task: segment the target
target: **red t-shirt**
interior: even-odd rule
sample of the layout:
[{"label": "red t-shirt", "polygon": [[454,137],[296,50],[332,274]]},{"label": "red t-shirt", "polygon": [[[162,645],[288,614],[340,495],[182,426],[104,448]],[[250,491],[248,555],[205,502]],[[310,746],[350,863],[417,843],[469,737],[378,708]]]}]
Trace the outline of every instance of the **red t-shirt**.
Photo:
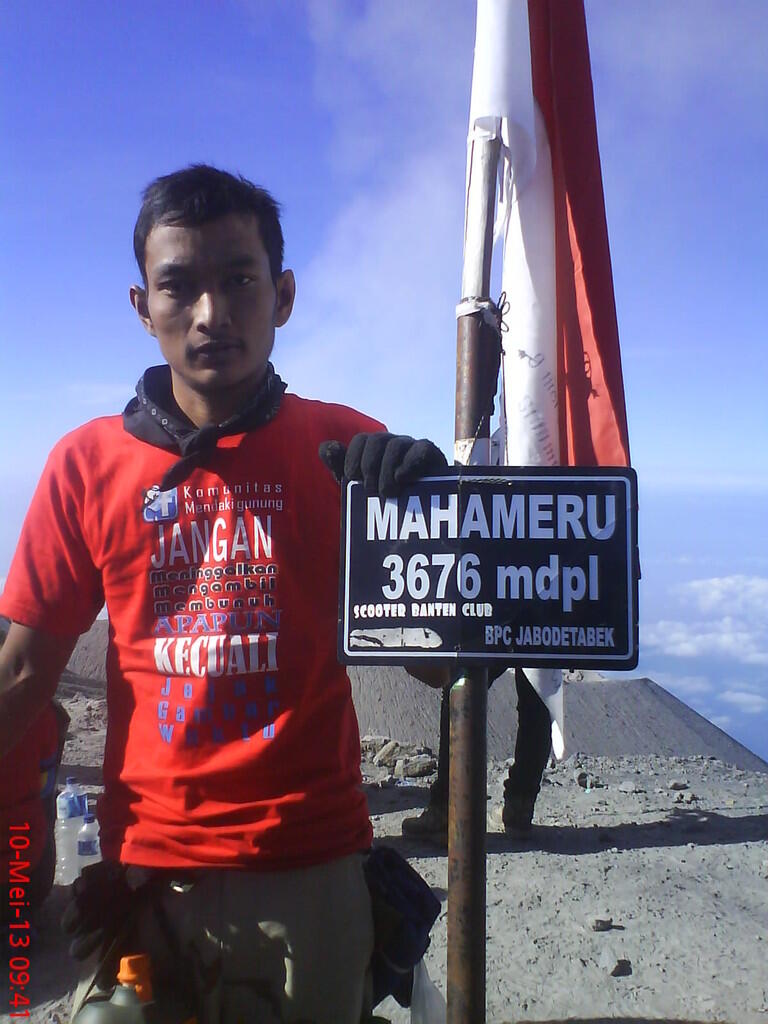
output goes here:
[{"label": "red t-shirt", "polygon": [[[0,877],[4,886],[8,885],[9,877],[8,867],[11,861],[27,861],[32,869],[38,864],[44,849],[49,826],[43,801],[54,793],[59,739],[58,718],[50,702],[12,750],[0,760]],[[22,848],[19,844],[19,859],[8,841],[14,835],[29,838],[29,846]]]},{"label": "red t-shirt", "polygon": [[27,515],[0,604],[0,615],[54,634],[75,635],[88,629],[105,598],[110,622],[107,668],[108,725],[104,766],[105,791],[98,809],[104,857],[144,866],[227,866],[280,869],[319,863],[368,847],[372,834],[360,772],[359,734],[348,677],[336,658],[339,557],[340,491],[316,453],[322,440],[348,441],[358,432],[383,430],[381,424],[347,408],[286,395],[275,418],[257,431],[222,438],[201,467],[177,487],[157,495],[157,483],[179,456],[129,436],[118,416],[94,420],[63,438],[52,452]]}]

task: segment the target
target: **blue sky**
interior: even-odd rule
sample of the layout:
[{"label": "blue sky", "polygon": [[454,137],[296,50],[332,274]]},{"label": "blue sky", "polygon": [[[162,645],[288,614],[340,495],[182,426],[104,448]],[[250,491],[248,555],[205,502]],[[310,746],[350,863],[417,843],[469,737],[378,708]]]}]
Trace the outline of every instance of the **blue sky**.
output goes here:
[{"label": "blue sky", "polygon": [[[136,278],[130,241],[141,187],[156,175],[199,159],[237,170],[270,189],[283,204],[287,262],[298,276],[295,316],[279,334],[274,361],[293,391],[348,403],[384,419],[393,430],[428,436],[452,450],[456,302],[459,297],[465,150],[474,27],[473,5],[460,0],[440,2],[380,0],[228,0],[191,4],[137,1],[129,5],[16,5],[5,16],[0,122],[5,157],[0,173],[3,399],[0,406],[4,486],[0,495],[0,578],[7,570],[26,505],[50,447],[60,435],[88,418],[122,409],[144,367],[159,359],[128,303],[128,287]],[[768,759],[768,439],[763,308],[768,261],[766,175],[768,164],[768,6],[761,0],[586,0],[633,461],[640,483],[641,672],[650,676]]]}]

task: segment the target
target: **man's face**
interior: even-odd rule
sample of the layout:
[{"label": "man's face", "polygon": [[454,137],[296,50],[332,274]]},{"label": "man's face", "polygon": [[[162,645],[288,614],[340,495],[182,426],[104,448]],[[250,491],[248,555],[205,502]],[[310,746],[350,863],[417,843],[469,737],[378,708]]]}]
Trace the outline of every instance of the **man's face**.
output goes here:
[{"label": "man's face", "polygon": [[232,412],[261,378],[273,347],[275,328],[284,325],[291,313],[295,288],[291,271],[284,271],[274,283],[255,216],[230,214],[199,226],[157,224],[148,235],[145,252],[146,291],[135,285],[131,290],[131,300],[147,330],[157,338],[164,357],[171,369],[175,396],[184,409],[184,397],[191,394],[194,401],[211,399],[217,406],[233,403]]}]

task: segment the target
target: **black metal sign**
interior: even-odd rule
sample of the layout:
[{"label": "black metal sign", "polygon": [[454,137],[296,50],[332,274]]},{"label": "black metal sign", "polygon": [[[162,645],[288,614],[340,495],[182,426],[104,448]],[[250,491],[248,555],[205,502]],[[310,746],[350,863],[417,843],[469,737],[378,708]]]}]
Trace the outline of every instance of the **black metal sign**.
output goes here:
[{"label": "black metal sign", "polygon": [[365,490],[361,483],[349,482],[343,496],[339,636],[339,659],[348,664],[449,660],[464,664],[499,662],[536,667],[632,669],[637,665],[637,483],[632,469],[525,468],[475,467],[445,476],[425,479],[396,498],[383,499]]}]

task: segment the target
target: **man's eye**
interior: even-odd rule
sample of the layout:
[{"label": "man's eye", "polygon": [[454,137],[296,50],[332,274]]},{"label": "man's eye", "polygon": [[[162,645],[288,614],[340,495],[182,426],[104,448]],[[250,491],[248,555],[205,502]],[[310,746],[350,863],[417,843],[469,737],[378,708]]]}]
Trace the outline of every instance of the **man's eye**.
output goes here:
[{"label": "man's eye", "polygon": [[252,283],[253,279],[250,275],[242,274],[234,274],[229,279],[230,283],[236,287],[245,287]]},{"label": "man's eye", "polygon": [[185,289],[185,285],[179,281],[166,281],[159,284],[159,290],[173,296],[181,295]]}]

